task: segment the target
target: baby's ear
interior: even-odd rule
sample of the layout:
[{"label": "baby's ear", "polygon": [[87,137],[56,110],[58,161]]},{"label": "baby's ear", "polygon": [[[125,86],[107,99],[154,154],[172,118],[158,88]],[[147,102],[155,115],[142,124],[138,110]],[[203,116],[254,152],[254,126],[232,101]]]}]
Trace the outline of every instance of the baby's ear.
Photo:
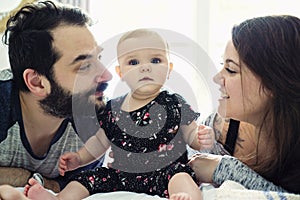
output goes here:
[{"label": "baby's ear", "polygon": [[169,64],[169,68],[168,72],[167,79],[169,79],[170,74],[173,69],[173,63],[170,62]]},{"label": "baby's ear", "polygon": [[118,74],[121,79],[122,79],[122,74],[120,68],[120,66],[116,66],[115,69],[116,73]]},{"label": "baby's ear", "polygon": [[25,83],[30,91],[32,93],[37,96],[42,97],[44,97],[48,95],[50,89],[50,85],[46,77],[39,75],[35,70],[31,69],[27,68],[29,69],[24,70],[23,74],[23,78]]},{"label": "baby's ear", "polygon": [[171,61],[169,64],[169,71],[170,73],[173,69],[173,63]]}]

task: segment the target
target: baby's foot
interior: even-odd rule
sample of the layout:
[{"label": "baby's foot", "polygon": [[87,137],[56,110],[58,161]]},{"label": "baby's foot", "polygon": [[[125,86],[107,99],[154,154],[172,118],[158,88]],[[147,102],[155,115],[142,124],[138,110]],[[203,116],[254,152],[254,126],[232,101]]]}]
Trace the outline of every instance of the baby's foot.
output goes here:
[{"label": "baby's foot", "polygon": [[30,188],[32,186],[36,184],[38,184],[38,183],[34,178],[30,178],[24,188],[23,192],[25,196],[28,196],[28,191]]},{"label": "baby's foot", "polygon": [[24,189],[24,193],[29,199],[34,200],[42,200],[40,199],[47,200],[57,200],[56,196],[55,196],[49,192],[42,186],[40,185],[38,181],[32,178],[30,179],[29,179],[28,183],[25,187]]},{"label": "baby's foot", "polygon": [[192,200],[191,196],[189,194],[181,192],[181,193],[172,194],[170,197],[170,200]]}]

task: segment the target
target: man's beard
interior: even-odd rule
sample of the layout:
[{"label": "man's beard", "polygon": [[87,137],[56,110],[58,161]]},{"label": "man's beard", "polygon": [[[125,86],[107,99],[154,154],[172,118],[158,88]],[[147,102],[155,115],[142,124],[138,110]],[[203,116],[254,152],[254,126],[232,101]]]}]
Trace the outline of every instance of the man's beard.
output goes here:
[{"label": "man's beard", "polygon": [[103,91],[107,88],[107,83],[102,83],[97,86],[97,88],[92,89],[87,92],[73,94],[69,91],[68,91],[58,84],[54,80],[50,80],[51,86],[51,93],[44,99],[40,101],[40,105],[44,112],[55,117],[62,118],[70,118],[74,115],[89,116],[96,116],[96,112],[102,112],[105,106],[105,102],[103,101],[103,97],[98,97],[97,102],[93,102],[89,99],[91,95],[95,94],[96,91]]}]

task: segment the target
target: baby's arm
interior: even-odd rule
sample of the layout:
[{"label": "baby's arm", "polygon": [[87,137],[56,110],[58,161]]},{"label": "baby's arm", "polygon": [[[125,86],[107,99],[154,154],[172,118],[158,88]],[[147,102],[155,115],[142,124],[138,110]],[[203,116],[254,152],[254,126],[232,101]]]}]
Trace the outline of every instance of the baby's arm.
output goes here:
[{"label": "baby's arm", "polygon": [[72,170],[78,168],[78,167],[86,165],[105,154],[106,150],[109,148],[110,144],[108,139],[105,134],[104,130],[101,127],[94,136],[90,137],[83,147],[77,152],[70,152],[63,154],[60,158],[59,167],[59,171],[62,176],[63,176],[66,171]]},{"label": "baby's arm", "polygon": [[199,125],[199,127],[194,120],[193,122],[188,125],[181,125],[181,127],[180,128],[183,133],[183,136],[186,143],[191,147],[196,150],[204,150],[204,149],[208,150],[212,148],[213,148],[215,140],[215,134],[212,128],[208,126],[203,125]]}]

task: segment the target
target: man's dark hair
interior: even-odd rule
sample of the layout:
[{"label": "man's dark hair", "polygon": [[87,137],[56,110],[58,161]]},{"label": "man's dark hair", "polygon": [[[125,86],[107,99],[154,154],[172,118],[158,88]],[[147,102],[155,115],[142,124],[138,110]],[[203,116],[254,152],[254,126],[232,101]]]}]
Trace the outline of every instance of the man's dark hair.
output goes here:
[{"label": "man's dark hair", "polygon": [[53,39],[51,31],[61,25],[87,26],[91,24],[91,20],[81,9],[77,8],[59,5],[49,1],[45,1],[43,2],[39,2],[35,4],[28,4],[23,7],[13,16],[8,20],[6,29],[3,38],[4,43],[8,45],[10,64],[15,82],[18,88],[22,91],[29,91],[24,81],[23,76],[24,70],[29,68],[35,70],[38,74],[46,76],[49,79],[53,79],[53,71],[52,67],[61,55],[53,46]]}]

